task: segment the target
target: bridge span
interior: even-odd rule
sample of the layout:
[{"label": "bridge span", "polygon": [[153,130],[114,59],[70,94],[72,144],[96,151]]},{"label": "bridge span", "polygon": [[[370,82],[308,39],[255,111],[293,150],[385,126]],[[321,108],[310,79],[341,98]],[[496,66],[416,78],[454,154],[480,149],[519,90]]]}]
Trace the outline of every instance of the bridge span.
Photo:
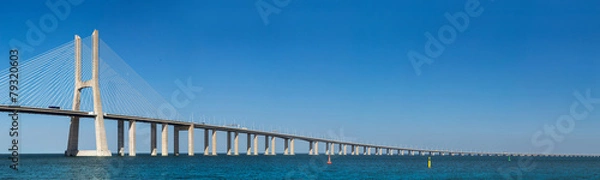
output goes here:
[{"label": "bridge span", "polygon": [[[161,152],[162,156],[168,156],[168,135],[167,126],[173,126],[175,131],[173,139],[174,143],[174,149],[172,155],[179,156],[179,131],[188,131],[188,156],[194,156],[194,136],[193,129],[204,129],[204,155],[217,155],[217,150],[216,131],[227,132],[227,155],[239,155],[239,138],[240,134],[246,134],[247,142],[246,155],[258,155],[258,136],[265,136],[264,155],[276,155],[275,144],[275,138],[283,139],[284,145],[284,155],[295,155],[295,140],[301,140],[309,143],[309,155],[319,155],[318,149],[320,144],[325,144],[325,155],[409,155],[414,156],[418,155],[445,156],[540,156],[563,157],[599,157],[595,155],[550,154],[517,153],[507,152],[475,152],[440,150],[430,150],[399,147],[378,145],[311,137],[297,135],[278,132],[263,131],[250,129],[190,122],[113,114],[103,114],[104,119],[118,121],[118,156],[124,156],[124,121],[129,122],[129,156],[135,156],[135,136],[136,132],[135,125],[138,122],[151,124],[151,156],[157,156],[156,135],[156,124],[162,125],[161,133],[162,141],[162,147]],[[93,118],[98,115],[92,112],[58,109],[12,106],[0,105],[0,112],[14,112],[45,115],[50,115],[70,117],[76,117]],[[91,154],[80,154],[84,156]],[[338,150],[334,150],[336,145]]]},{"label": "bridge span", "polygon": [[[149,123],[151,128],[150,148],[152,156],[157,156],[157,125],[161,125],[161,156],[169,156],[168,143],[168,126],[174,126],[173,151],[174,156],[179,156],[179,131],[188,131],[188,156],[194,156],[194,129],[204,129],[204,155],[217,155],[217,131],[226,132],[227,136],[227,155],[235,156],[240,154],[239,148],[240,134],[245,134],[247,144],[245,151],[246,155],[258,155],[258,136],[264,136],[264,155],[276,155],[276,139],[283,139],[284,155],[296,155],[295,146],[297,140],[306,141],[309,145],[308,155],[319,155],[319,145],[324,144],[326,155],[390,155],[469,156],[550,156],[565,157],[590,156],[599,157],[597,155],[551,154],[518,153],[498,152],[476,152],[441,150],[431,150],[381,145],[320,138],[277,132],[273,132],[226,126],[211,125],[202,123],[179,121],[175,119],[164,119],[118,114],[105,113],[102,108],[99,84],[98,30],[92,32],[92,75],[90,80],[85,81],[81,80],[81,39],[76,34],[74,43],[75,87],[73,94],[73,106],[71,110],[34,107],[0,105],[0,112],[13,112],[70,117],[70,126],[67,145],[66,156],[113,156],[108,149],[104,123],[104,119],[117,121],[117,154],[125,157],[125,141],[124,137],[125,129],[125,121],[129,122],[128,131],[128,156],[136,156],[136,123]],[[93,118],[95,123],[95,130],[96,150],[79,150],[78,144],[79,140],[79,118]],[[91,88],[93,99],[93,112],[80,111],[81,97],[81,89]]]}]

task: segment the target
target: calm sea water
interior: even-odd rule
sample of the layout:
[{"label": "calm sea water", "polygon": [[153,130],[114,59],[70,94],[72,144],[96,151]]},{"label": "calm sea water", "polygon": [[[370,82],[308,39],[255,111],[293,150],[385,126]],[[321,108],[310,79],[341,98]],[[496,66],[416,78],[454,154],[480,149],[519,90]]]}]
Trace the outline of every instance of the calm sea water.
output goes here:
[{"label": "calm sea water", "polygon": [[16,172],[8,168],[9,160],[4,157],[6,166],[0,170],[0,179],[506,179],[502,172],[510,171],[513,178],[517,179],[516,175],[520,173],[522,179],[600,179],[600,158],[575,158],[535,157],[532,162],[536,166],[531,169],[519,168],[519,158],[513,156],[509,162],[507,157],[467,157],[433,156],[431,169],[427,168],[427,156],[331,156],[333,164],[327,165],[327,155],[315,156],[302,155],[290,156],[277,155],[273,156],[228,156],[224,155],[214,156],[207,156],[197,155],[193,157],[184,156],[152,157],[139,153],[137,157],[65,157],[61,155],[22,155],[20,162],[20,170]]}]

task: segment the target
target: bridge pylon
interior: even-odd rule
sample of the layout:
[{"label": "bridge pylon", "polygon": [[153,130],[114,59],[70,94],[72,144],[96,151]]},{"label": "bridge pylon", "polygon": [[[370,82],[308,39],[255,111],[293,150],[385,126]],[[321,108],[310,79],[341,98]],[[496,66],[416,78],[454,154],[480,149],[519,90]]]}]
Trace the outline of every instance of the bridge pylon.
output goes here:
[{"label": "bridge pylon", "polygon": [[81,80],[81,39],[77,34],[74,41],[75,47],[75,85],[72,110],[79,111],[80,109],[81,95],[81,90],[87,88],[91,88],[93,96],[93,106],[95,117],[96,150],[78,150],[79,124],[79,117],[72,116],[71,119],[69,132],[67,149],[65,152],[65,156],[111,156],[112,154],[108,149],[105,130],[103,113],[102,108],[98,76],[99,78],[99,70],[98,47],[99,35],[96,29],[92,34],[92,76],[90,80],[84,81]]}]

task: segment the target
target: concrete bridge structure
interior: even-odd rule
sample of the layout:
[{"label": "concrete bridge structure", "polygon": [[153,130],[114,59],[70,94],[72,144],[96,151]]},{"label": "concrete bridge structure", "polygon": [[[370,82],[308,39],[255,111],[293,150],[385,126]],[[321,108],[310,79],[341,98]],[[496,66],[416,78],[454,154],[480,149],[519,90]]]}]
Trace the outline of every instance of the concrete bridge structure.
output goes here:
[{"label": "concrete bridge structure", "polygon": [[[101,97],[98,80],[98,30],[92,34],[92,79],[85,81],[81,81],[81,42],[79,36],[75,36],[75,87],[73,95],[73,106],[71,110],[16,106],[0,105],[0,112],[14,112],[71,117],[71,120],[65,156],[113,156],[112,152],[109,152],[104,123],[105,119],[117,121],[117,156],[125,156],[125,143],[124,134],[126,129],[128,134],[128,156],[136,156],[136,123],[150,123],[150,156],[158,156],[157,143],[157,132],[160,131],[161,146],[160,153],[161,157],[170,155],[168,144],[168,127],[173,126],[174,133],[172,154],[180,157],[180,141],[179,132],[187,131],[188,156],[195,156],[194,129],[202,129],[204,141],[203,156],[217,156],[217,131],[226,132],[227,140],[222,143],[227,143],[226,155],[235,156],[242,154],[253,156],[259,155],[259,136],[263,136],[265,140],[264,145],[264,155],[277,155],[276,144],[283,143],[283,155],[296,155],[295,145],[298,140],[309,142],[308,155],[319,155],[319,146],[325,147],[325,155],[349,155],[353,156],[364,155],[436,156],[542,156],[565,157],[598,157],[598,155],[548,154],[493,152],[475,152],[440,150],[429,150],[361,143],[304,136],[284,133],[255,130],[237,127],[210,125],[206,124],[126,115],[105,113],[102,110]],[[93,118],[95,122],[95,132],[96,150],[82,150],[78,149],[79,133],[79,118]],[[81,92],[83,88],[91,88],[93,97],[93,112],[79,111]],[[244,152],[240,153],[239,144],[241,136],[246,138],[247,147],[243,148]],[[159,124],[161,129],[156,129]]]}]

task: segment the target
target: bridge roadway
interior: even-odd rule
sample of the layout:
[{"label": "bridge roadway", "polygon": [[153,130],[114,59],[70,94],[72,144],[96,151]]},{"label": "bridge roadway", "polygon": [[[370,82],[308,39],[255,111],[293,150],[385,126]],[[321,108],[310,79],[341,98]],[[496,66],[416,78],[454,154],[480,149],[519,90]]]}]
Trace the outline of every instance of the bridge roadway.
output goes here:
[{"label": "bridge roadway", "polygon": [[[164,124],[176,126],[189,126],[193,124],[194,128],[208,130],[208,129],[227,132],[234,132],[259,135],[289,139],[297,139],[306,141],[310,143],[315,142],[321,142],[332,145],[336,144],[340,145],[340,155],[342,149],[341,145],[347,145],[355,147],[355,149],[350,149],[359,151],[359,147],[363,147],[363,154],[370,155],[370,148],[375,148],[375,155],[383,155],[383,150],[387,150],[386,154],[392,155],[394,150],[398,152],[397,155],[426,155],[478,156],[541,156],[564,157],[600,157],[600,155],[561,154],[545,154],[501,152],[479,152],[461,151],[433,150],[408,148],[369,144],[319,138],[296,135],[277,132],[272,132],[233,127],[213,125],[190,122],[171,120],[167,120],[152,118],[104,113],[104,119],[117,120],[137,121],[142,122]],[[10,112],[17,111],[21,113],[64,116],[72,116],[92,118],[97,116],[92,112],[45,108],[0,105],[0,112]],[[331,146],[331,155],[335,154],[333,146]],[[343,149],[345,156],[346,146]],[[357,151],[355,155],[360,155]],[[329,152],[329,146],[326,147]]]}]

